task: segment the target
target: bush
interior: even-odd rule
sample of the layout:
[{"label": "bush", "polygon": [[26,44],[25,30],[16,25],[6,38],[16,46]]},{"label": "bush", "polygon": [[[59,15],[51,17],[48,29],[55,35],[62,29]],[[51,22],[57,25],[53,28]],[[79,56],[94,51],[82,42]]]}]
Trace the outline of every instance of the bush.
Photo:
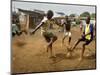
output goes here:
[{"label": "bush", "polygon": [[80,24],[80,20],[78,19],[76,19],[76,24],[80,25],[78,24]]}]

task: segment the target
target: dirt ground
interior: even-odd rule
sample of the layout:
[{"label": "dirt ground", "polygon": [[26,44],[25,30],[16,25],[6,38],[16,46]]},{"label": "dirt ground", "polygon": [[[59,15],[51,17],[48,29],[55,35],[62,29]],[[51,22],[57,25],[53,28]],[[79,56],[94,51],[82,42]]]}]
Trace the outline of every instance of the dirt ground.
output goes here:
[{"label": "dirt ground", "polygon": [[[86,49],[85,51],[83,60],[81,61],[78,60],[80,56],[80,53],[82,49],[82,43],[81,43],[78,45],[73,53],[72,57],[69,58],[65,55],[67,54],[67,50],[66,46],[61,47],[61,42],[63,34],[63,32],[58,32],[58,28],[52,30],[56,33],[57,37],[58,35],[58,39],[53,45],[53,51],[56,56],[55,58],[49,58],[49,53],[46,52],[46,44],[47,44],[44,39],[40,34],[40,30],[39,30],[33,35],[27,35],[27,36],[23,34],[19,37],[20,36],[16,36],[12,38],[12,65],[11,63],[12,69],[12,73],[26,73],[43,72],[60,71],[78,70],[91,69],[95,69],[96,67],[96,55],[95,57],[96,52],[95,41],[94,39],[87,47],[86,45]],[[71,46],[73,46],[76,40],[80,37],[80,33],[81,33],[79,29],[79,27],[73,27],[71,31],[72,31],[72,37]],[[67,44],[68,39],[66,37],[65,44]]]}]

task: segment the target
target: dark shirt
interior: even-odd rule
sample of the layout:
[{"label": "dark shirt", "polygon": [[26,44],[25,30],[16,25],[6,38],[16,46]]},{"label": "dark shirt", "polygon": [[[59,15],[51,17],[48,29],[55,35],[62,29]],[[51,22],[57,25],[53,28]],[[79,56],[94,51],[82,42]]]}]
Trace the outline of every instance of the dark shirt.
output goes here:
[{"label": "dark shirt", "polygon": [[67,22],[64,22],[64,27],[66,28],[63,28],[67,30],[65,31],[70,31],[71,27],[71,23],[69,19]]}]

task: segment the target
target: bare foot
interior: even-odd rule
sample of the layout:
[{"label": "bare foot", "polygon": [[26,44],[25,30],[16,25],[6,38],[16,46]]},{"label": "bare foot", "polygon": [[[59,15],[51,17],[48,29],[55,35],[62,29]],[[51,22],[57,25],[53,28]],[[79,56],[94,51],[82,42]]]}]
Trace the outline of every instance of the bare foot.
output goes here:
[{"label": "bare foot", "polygon": [[83,58],[81,57],[77,60],[82,61]]},{"label": "bare foot", "polygon": [[56,56],[54,55],[50,56],[48,57],[50,58],[56,58]]}]

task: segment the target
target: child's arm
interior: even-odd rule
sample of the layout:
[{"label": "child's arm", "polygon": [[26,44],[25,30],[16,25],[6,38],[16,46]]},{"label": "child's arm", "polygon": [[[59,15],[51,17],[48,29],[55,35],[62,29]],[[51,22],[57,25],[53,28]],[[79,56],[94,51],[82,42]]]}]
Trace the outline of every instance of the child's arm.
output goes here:
[{"label": "child's arm", "polygon": [[41,22],[32,32],[33,35],[44,23],[45,22]]},{"label": "child's arm", "polygon": [[32,32],[33,35],[43,24],[47,21],[47,18],[45,16],[42,21],[40,23]]}]

